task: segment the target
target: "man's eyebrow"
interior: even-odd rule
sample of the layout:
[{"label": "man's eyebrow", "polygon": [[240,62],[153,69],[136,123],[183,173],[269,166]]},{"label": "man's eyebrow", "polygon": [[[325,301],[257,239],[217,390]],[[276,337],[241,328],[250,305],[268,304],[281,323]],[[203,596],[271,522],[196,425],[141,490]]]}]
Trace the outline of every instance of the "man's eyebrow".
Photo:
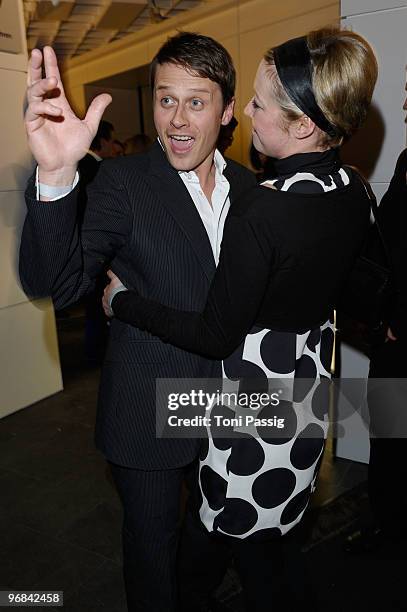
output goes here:
[{"label": "man's eyebrow", "polygon": [[[188,91],[193,92],[199,93],[203,93],[211,95],[212,92],[206,89],[193,88],[189,88]],[[170,89],[173,86],[164,84],[162,85],[158,85],[156,88],[157,91],[160,90]]]},{"label": "man's eyebrow", "polygon": [[193,88],[189,91],[192,91],[200,93],[206,93],[211,95],[212,92],[206,89]]}]

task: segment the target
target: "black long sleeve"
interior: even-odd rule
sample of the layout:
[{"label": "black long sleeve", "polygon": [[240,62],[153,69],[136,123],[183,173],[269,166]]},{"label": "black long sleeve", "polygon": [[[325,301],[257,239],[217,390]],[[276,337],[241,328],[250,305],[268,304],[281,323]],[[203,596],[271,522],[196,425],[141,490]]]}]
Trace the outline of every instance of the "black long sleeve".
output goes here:
[{"label": "black long sleeve", "polygon": [[125,243],[131,224],[131,215],[126,191],[116,173],[104,161],[95,179],[88,187],[88,195],[84,220],[81,227],[79,223],[81,202],[80,184],[66,196],[56,201],[48,202],[35,200],[35,175],[31,178],[26,193],[27,213],[22,234],[19,265],[21,282],[26,293],[31,297],[51,296],[57,308],[65,307],[93,289],[97,278]]},{"label": "black long sleeve", "polygon": [[[219,265],[213,280],[203,312],[191,312],[179,311],[146,298],[133,291],[117,293],[112,302],[113,312],[118,319],[150,333],[180,348],[212,358],[221,359],[231,354],[239,345],[253,326],[287,332],[303,333],[326,322],[335,306],[338,294],[364,243],[369,223],[370,203],[361,182],[351,175],[349,184],[325,192],[320,179],[302,181],[302,171],[297,182],[292,178],[296,168],[310,168],[309,158],[316,168],[318,160],[324,165],[328,156],[339,186],[343,181],[336,169],[335,153],[298,154],[284,160],[288,179],[281,179],[280,184],[287,183],[287,189],[271,189],[261,186],[248,190],[235,201],[225,224]],[[324,184],[331,185],[332,179],[327,178]]]},{"label": "black long sleeve", "polygon": [[394,174],[390,183],[389,188],[382,198],[379,208],[378,217],[380,225],[390,252],[395,288],[395,296],[390,306],[389,321],[390,328],[397,337],[407,338],[407,284],[406,279],[407,257],[407,218],[406,207],[407,185],[407,148],[399,155]]},{"label": "black long sleeve", "polygon": [[202,313],[181,311],[173,309],[141,296],[134,291],[120,292],[113,298],[112,307],[116,317],[183,349],[216,359],[226,358],[238,346],[255,322],[264,295],[267,288],[275,254],[275,249],[270,228],[265,229],[265,220],[261,218],[249,218],[229,215],[225,225],[219,264],[209,292],[205,308]]}]

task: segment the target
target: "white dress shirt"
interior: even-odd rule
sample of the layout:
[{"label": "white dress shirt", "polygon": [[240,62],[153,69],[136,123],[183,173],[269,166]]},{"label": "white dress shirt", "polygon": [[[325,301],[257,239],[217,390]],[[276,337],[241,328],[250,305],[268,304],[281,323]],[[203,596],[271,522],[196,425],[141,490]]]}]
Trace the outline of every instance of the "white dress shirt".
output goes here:
[{"label": "white dress shirt", "polygon": [[223,174],[226,164],[225,160],[219,151],[215,150],[214,160],[215,168],[215,185],[210,204],[202,189],[197,174],[193,171],[180,171],[179,174],[185,185],[191,197],[200,216],[208,236],[216,265],[218,264],[225,220],[230,207],[230,201],[229,196],[230,186],[228,181]]}]

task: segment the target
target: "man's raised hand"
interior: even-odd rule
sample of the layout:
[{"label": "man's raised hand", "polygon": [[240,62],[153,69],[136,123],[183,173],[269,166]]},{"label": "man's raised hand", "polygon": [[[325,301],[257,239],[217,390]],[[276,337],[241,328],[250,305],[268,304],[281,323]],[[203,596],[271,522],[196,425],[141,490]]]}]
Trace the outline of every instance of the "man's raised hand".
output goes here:
[{"label": "man's raised hand", "polygon": [[[33,49],[28,66],[27,89],[27,97],[28,105],[25,115],[25,123],[30,149],[39,166],[39,181],[51,185],[67,185],[72,184],[79,160],[85,155],[97,131],[98,126],[105,109],[112,100],[109,94],[101,94],[94,99],[90,105],[84,119],[79,119],[72,110],[66,98],[60,75],[56,55],[51,47],[44,47],[43,53],[38,49]],[[44,62],[45,78],[42,73]]]}]

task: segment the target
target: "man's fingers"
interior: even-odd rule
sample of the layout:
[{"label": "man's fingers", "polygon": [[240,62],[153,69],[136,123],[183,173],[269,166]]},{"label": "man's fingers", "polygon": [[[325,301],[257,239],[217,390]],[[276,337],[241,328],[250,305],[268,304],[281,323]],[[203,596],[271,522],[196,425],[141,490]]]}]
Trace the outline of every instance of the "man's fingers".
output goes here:
[{"label": "man's fingers", "polygon": [[26,112],[26,119],[28,122],[36,120],[39,116],[47,115],[54,116],[58,116],[62,114],[62,109],[58,107],[53,105],[50,101],[45,100],[45,101],[34,102],[29,105]]},{"label": "man's fingers", "polygon": [[87,124],[92,134],[96,134],[100,121],[105,110],[112,100],[111,96],[108,94],[101,94],[94,98],[89,107],[84,120]]},{"label": "man's fingers", "polygon": [[116,275],[112,272],[113,271],[109,269],[107,272],[107,276],[111,279],[113,279],[115,276]]},{"label": "man's fingers", "polygon": [[43,59],[41,51],[38,49],[33,49],[31,53],[30,58],[28,65],[27,78],[27,84],[29,88],[31,86],[36,82],[42,78],[42,61]]},{"label": "man's fingers", "polygon": [[41,79],[35,83],[28,89],[27,94],[27,98],[29,102],[36,100],[42,99],[45,95],[54,90],[57,86],[57,81],[55,77],[50,77],[52,78]]},{"label": "man's fingers", "polygon": [[57,59],[54,50],[49,46],[45,46],[43,50],[44,60],[45,74],[47,78],[52,77],[57,78],[58,86],[63,94],[64,93],[63,86],[59,70]]},{"label": "man's fingers", "polygon": [[[42,97],[58,88],[58,102],[61,107],[65,109],[71,109],[65,96],[63,84],[61,79],[56,56],[54,51],[51,47],[47,46],[43,50],[43,55],[39,50],[34,50],[31,59],[32,70],[31,71],[31,76],[28,80],[30,86],[27,93],[27,97],[29,102],[36,97]],[[45,77],[43,80],[41,75],[42,58],[43,58],[45,70]],[[39,53],[34,53],[36,51]]]}]

